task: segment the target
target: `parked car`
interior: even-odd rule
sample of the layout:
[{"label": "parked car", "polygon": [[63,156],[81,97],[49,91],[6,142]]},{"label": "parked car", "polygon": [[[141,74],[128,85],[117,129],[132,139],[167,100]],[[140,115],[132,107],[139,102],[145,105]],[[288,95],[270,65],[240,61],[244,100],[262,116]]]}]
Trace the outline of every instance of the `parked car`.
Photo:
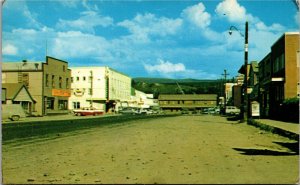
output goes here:
[{"label": "parked car", "polygon": [[119,113],[124,114],[133,114],[131,115],[139,114],[139,112],[136,108],[128,107],[124,107],[126,108],[121,108],[123,109],[119,110]]},{"label": "parked car", "polygon": [[181,114],[189,114],[189,110],[187,108],[183,108],[181,111]]},{"label": "parked car", "polygon": [[78,116],[82,116],[93,115],[93,116],[100,115],[104,114],[104,110],[100,110],[93,107],[83,107],[83,108],[75,110],[73,110],[74,115]]},{"label": "parked car", "polygon": [[240,109],[234,106],[226,106],[226,110],[225,111],[226,115],[236,115],[240,114]]},{"label": "parked car", "polygon": [[21,105],[19,104],[2,104],[2,120],[9,119],[13,121],[17,121],[21,118],[25,118],[26,116],[25,112]]}]

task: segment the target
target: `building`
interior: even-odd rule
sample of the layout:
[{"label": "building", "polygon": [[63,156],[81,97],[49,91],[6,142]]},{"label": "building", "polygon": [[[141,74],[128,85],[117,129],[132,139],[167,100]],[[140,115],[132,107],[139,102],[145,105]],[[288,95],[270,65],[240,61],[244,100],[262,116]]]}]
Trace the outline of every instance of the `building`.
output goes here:
[{"label": "building", "polygon": [[160,106],[158,104],[158,100],[154,98],[153,94],[147,94],[141,91],[139,91],[135,89],[133,89],[133,93],[131,97],[131,99],[128,105],[130,107],[147,108]]},{"label": "building", "polygon": [[23,108],[27,115],[31,115],[34,109],[36,101],[33,99],[25,85],[24,85],[20,83],[6,83],[2,84],[2,104],[21,104],[22,108]]},{"label": "building", "polygon": [[27,60],[23,60],[23,62],[2,62],[2,83],[18,83],[23,84],[28,90],[32,97],[36,102],[35,106],[33,107],[32,114],[36,116],[41,116],[50,114],[67,113],[68,111],[68,99],[70,95],[70,82],[71,72],[68,68],[68,63],[65,61],[57,59],[52,57],[46,56],[46,62],[28,62]]},{"label": "building", "polygon": [[174,111],[178,111],[183,109],[200,110],[211,107],[216,107],[218,98],[217,94],[160,94],[158,98],[160,108],[164,110]]},{"label": "building", "polygon": [[261,110],[261,114],[266,117],[276,118],[280,113],[280,108],[284,100],[291,98],[299,97],[299,43],[299,32],[287,32],[282,35],[271,47],[271,52],[268,54],[260,61],[259,66],[260,69],[259,74],[260,85],[259,92],[259,100],[262,108]]},{"label": "building", "polygon": [[108,67],[72,67],[71,82],[71,94],[69,106],[69,109],[78,109],[82,107],[93,107],[99,109],[105,110],[107,112],[114,111],[114,109],[118,109],[119,106],[121,106],[121,102],[128,101],[130,100],[131,90],[131,78],[128,76]]}]

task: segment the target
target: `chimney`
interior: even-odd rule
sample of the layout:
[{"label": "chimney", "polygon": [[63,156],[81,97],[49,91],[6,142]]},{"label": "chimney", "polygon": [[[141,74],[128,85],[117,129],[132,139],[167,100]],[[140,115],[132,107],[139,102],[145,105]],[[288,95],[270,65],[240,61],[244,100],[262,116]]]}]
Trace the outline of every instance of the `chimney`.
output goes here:
[{"label": "chimney", "polygon": [[39,64],[37,63],[33,64],[35,65],[35,69],[38,70],[38,68]]},{"label": "chimney", "polygon": [[23,66],[27,64],[27,60],[23,60],[22,63],[23,61]]}]

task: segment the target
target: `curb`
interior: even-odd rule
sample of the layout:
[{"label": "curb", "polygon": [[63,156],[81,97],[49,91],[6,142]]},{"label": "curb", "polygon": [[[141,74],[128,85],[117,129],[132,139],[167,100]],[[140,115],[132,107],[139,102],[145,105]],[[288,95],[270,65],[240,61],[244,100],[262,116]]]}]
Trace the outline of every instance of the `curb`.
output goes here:
[{"label": "curb", "polygon": [[268,125],[262,123],[254,120],[253,119],[249,119],[247,123],[248,124],[259,128],[263,130],[271,132],[275,134],[277,134],[281,136],[286,137],[290,139],[295,140],[299,142],[299,134],[294,133],[277,127],[275,127]]}]

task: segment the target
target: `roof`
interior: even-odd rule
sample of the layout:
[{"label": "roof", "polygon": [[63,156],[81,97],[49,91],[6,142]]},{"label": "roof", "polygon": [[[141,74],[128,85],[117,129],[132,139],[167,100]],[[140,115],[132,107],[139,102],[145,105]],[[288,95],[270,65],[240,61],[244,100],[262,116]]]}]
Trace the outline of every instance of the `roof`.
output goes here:
[{"label": "roof", "polygon": [[163,94],[159,95],[158,99],[161,100],[217,100],[217,94]]},{"label": "roof", "polygon": [[23,87],[26,90],[29,96],[34,103],[35,101],[32,97],[25,85],[20,83],[2,83],[2,89],[6,89],[6,98],[10,100],[12,100],[16,98],[16,97],[22,89]]},{"label": "roof", "polygon": [[[244,67],[245,65],[243,64],[238,71],[240,74],[244,74],[245,72]],[[247,76],[249,74],[250,68],[250,64],[246,65],[249,66],[247,68]]]},{"label": "roof", "polygon": [[37,70],[39,71],[42,70],[42,62],[3,62],[2,65],[2,71],[13,71],[17,70],[20,71]]}]

